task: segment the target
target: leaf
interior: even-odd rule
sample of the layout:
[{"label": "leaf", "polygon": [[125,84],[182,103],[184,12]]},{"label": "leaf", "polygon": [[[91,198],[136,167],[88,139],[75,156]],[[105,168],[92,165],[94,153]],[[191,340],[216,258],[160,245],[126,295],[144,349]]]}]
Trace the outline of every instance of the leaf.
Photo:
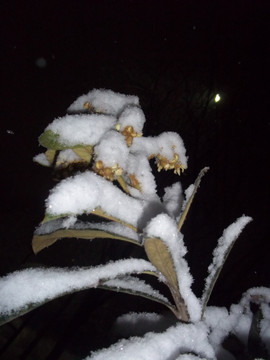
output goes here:
[{"label": "leaf", "polygon": [[181,231],[181,229],[188,213],[193,200],[198,189],[202,178],[206,173],[209,169],[209,167],[204,167],[200,172],[194,184],[194,188],[192,193],[182,213],[181,214],[180,219],[178,225],[178,230]]},{"label": "leaf", "polygon": [[248,354],[254,358],[263,359],[267,359],[268,357],[267,351],[265,345],[262,340],[261,335],[261,322],[263,319],[263,314],[261,308],[256,304],[252,304],[255,309],[254,310],[252,320],[248,337]]},{"label": "leaf", "polygon": [[187,322],[190,320],[189,314],[184,300],[180,292],[178,284],[178,279],[173,260],[168,248],[164,242],[159,238],[146,238],[144,244],[145,250],[150,261],[161,273],[165,278],[168,286],[172,295],[177,308],[178,309],[174,312],[177,318],[182,321]]},{"label": "leaf", "polygon": [[219,240],[217,245],[213,253],[213,260],[211,264],[208,269],[208,275],[205,281],[205,288],[203,292],[201,300],[203,305],[202,308],[202,318],[209,299],[215,284],[223,267],[226,260],[238,237],[243,229],[252,219],[251,217],[245,216],[244,215],[238,219],[227,228],[224,231],[222,236]]},{"label": "leaf", "polygon": [[44,218],[41,223],[43,224],[51,221],[67,217],[68,216],[70,215],[66,214],[54,215],[47,213],[46,213]]},{"label": "leaf", "polygon": [[89,164],[92,158],[93,151],[93,147],[90,145],[87,146],[82,146],[74,147],[73,150],[76,154],[77,155],[83,160]]},{"label": "leaf", "polygon": [[130,242],[137,245],[140,245],[140,243],[133,239],[109,232],[103,230],[95,229],[74,229],[70,228],[68,229],[60,229],[48,234],[44,234],[40,235],[39,234],[35,234],[32,241],[32,247],[35,254],[36,254],[45,248],[53,244],[58,240],[62,238],[75,238],[92,240],[96,238],[107,238],[120,240]]},{"label": "leaf", "polygon": [[56,153],[56,150],[48,149],[45,153],[45,155],[51,166],[54,162]]},{"label": "leaf", "polygon": [[52,130],[46,130],[39,138],[39,143],[44,147],[48,149],[57,150],[63,150],[69,148],[71,148],[70,147],[63,144],[59,141],[59,134],[54,133]]},{"label": "leaf", "polygon": [[159,291],[154,289],[150,285],[139,279],[135,277],[125,277],[123,278],[116,278],[112,280],[105,281],[98,286],[100,288],[118,292],[126,293],[132,295],[143,297],[148,299],[159,303],[168,307],[174,314],[176,309],[175,308],[166,297],[159,293]]},{"label": "leaf", "polygon": [[138,229],[134,226],[119,219],[107,214],[108,213],[104,212],[102,208],[98,207],[91,211],[91,214],[102,217],[103,218],[113,221],[114,221],[128,227],[133,230],[133,231],[138,232]]},{"label": "leaf", "polygon": [[95,288],[104,281],[129,274],[139,274],[145,271],[153,271],[156,269],[148,261],[141,259],[126,259],[113,262],[100,266],[89,268],[77,268],[68,270],[59,268],[45,269],[38,268],[19,271],[10,274],[4,277],[0,278],[0,325],[12,320],[54,299],[67,294],[71,294],[78,291],[91,288]]},{"label": "leaf", "polygon": [[159,238],[145,238],[144,245],[147,256],[151,263],[165,276],[166,280],[175,291],[178,291],[178,281],[172,257],[165,243]]}]

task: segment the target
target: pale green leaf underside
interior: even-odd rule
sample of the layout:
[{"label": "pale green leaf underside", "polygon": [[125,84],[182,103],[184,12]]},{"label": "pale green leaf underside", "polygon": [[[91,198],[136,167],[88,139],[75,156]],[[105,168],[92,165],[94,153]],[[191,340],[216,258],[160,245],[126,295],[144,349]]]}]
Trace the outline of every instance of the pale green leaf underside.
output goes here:
[{"label": "pale green leaf underside", "polygon": [[48,234],[39,235],[35,234],[32,241],[32,247],[35,254],[39,252],[45,248],[53,244],[58,240],[62,238],[76,238],[83,239],[92,240],[96,238],[107,238],[119,240],[134,243],[132,244],[140,245],[140,243],[133,239],[116,234],[102,230],[96,229],[74,229],[71,228],[67,229],[60,229]]}]

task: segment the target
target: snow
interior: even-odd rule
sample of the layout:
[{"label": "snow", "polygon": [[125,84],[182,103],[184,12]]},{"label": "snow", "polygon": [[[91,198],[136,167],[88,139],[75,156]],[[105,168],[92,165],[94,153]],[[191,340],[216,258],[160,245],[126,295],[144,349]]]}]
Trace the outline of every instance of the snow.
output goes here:
[{"label": "snow", "polygon": [[150,331],[161,332],[165,331],[168,327],[176,324],[176,320],[170,311],[170,313],[164,315],[162,314],[141,312],[141,313],[130,312],[130,313],[119,316],[116,321],[113,328],[113,332],[118,336],[126,337],[135,336],[142,336]]},{"label": "snow", "polygon": [[156,137],[137,137],[133,139],[133,142],[131,147],[131,151],[134,153],[141,153],[143,154],[148,158],[156,154],[158,154],[158,147],[156,139]]},{"label": "snow", "polygon": [[80,157],[71,149],[60,150],[57,159],[56,165],[59,166],[60,164],[73,162],[78,161],[80,161]]},{"label": "snow", "polygon": [[134,138],[133,143],[131,148],[133,152],[143,152],[148,158],[159,154],[169,160],[174,160],[174,155],[177,154],[181,163],[186,169],[187,163],[186,150],[182,139],[177,133],[173,132],[165,132],[156,137],[150,137]]},{"label": "snow", "polygon": [[106,167],[114,167],[116,166],[125,169],[127,165],[127,163],[129,152],[126,142],[124,138],[121,134],[116,131],[111,130],[106,133],[101,139],[99,143],[95,146],[94,150],[95,154],[95,161],[99,161],[101,160]]},{"label": "snow", "polygon": [[[268,354],[270,354],[270,305],[268,301],[268,304],[265,303],[261,305],[261,307],[263,318],[261,321],[260,326],[260,335],[262,340],[266,346],[267,348]],[[270,293],[270,289],[268,289],[269,291]]]},{"label": "snow", "polygon": [[190,199],[194,191],[195,187],[195,186],[196,185],[192,184],[190,185],[189,185],[187,189],[186,189],[184,193],[185,195],[182,205],[182,210],[183,212],[186,207],[186,206]]},{"label": "snow", "polygon": [[46,156],[44,153],[41,153],[39,154],[35,156],[34,155],[33,161],[34,161],[40,164],[41,165],[49,167],[51,165]]},{"label": "snow", "polygon": [[82,114],[80,115],[67,115],[63,117],[55,119],[53,122],[46,127],[45,131],[50,130],[54,133],[59,135],[59,139],[60,143],[68,147],[69,146],[71,147],[79,144],[84,145],[94,145],[98,143],[103,135],[109,130],[114,128],[116,123],[116,119],[112,116],[104,115],[98,115],[94,114],[92,115]]},{"label": "snow", "polygon": [[159,214],[149,222],[145,230],[145,238],[159,238],[164,241],[168,248],[173,260],[178,280],[179,289],[187,307],[191,321],[198,321],[200,318],[202,309],[199,301],[192,291],[191,287],[193,279],[190,273],[188,265],[186,261],[183,257],[187,252],[183,239],[183,235],[178,230],[177,223],[167,214]]},{"label": "snow", "polygon": [[99,207],[109,215],[113,216],[135,226],[144,208],[144,203],[127,195],[111,183],[99,176],[91,172],[84,172],[73,177],[63,180],[54,188],[52,190],[46,201],[46,213],[53,215],[72,214],[76,215],[85,213],[89,213]]},{"label": "snow", "polygon": [[154,289],[148,284],[144,282],[144,281],[134,277],[122,277],[124,278],[119,278],[106,281],[102,284],[104,285],[118,289],[124,288],[123,289],[129,290],[129,293],[142,293],[151,297],[152,297],[169,304],[169,300],[158,291]]},{"label": "snow", "polygon": [[139,100],[137,96],[130,95],[126,95],[114,92],[110,90],[100,89],[94,89],[88,93],[81,96],[72,103],[68,109],[68,112],[81,112],[85,110],[84,105],[87,102],[89,102],[96,112],[104,113],[116,116],[122,112],[124,108],[130,105],[139,105]]},{"label": "snow", "polygon": [[213,358],[215,357],[213,349],[207,340],[207,329],[205,325],[201,323],[196,324],[196,326],[192,324],[185,325],[179,323],[177,326],[171,327],[161,334],[157,333],[147,333],[143,338],[133,337],[128,340],[121,340],[109,348],[95,352],[84,360],[110,360],[114,359],[121,360],[155,360],[174,359],[182,353],[189,353],[191,348],[193,352],[207,358]]},{"label": "snow", "polygon": [[183,202],[183,198],[182,187],[180,182],[177,182],[170,186],[165,188],[164,190],[163,203],[170,216],[174,217],[175,218],[179,215],[182,207]]},{"label": "snow", "polygon": [[260,287],[254,287],[245,292],[242,297],[240,304],[245,310],[249,308],[249,303],[251,302],[259,304],[262,312],[262,319],[260,323],[260,335],[263,342],[266,346],[268,352],[270,355],[270,288]]},{"label": "snow", "polygon": [[[247,343],[252,317],[250,306],[251,301],[260,303],[263,319],[260,324],[261,337],[269,347],[270,308],[270,289],[254,288],[245,293],[239,304],[233,304],[229,309],[205,306],[217,276],[234,242],[251,218],[243,215],[225,230],[213,253],[213,261],[208,270],[204,293],[201,300],[194,295],[191,288],[193,280],[185,256],[187,251],[182,234],[178,230],[177,220],[198,187],[196,183],[187,187],[184,198],[181,183],[176,183],[164,189],[163,201],[157,196],[157,185],[149,163],[150,159],[155,158],[158,170],[173,170],[178,174],[187,167],[187,155],[182,138],[176,132],[166,132],[154,137],[141,137],[145,119],[137,96],[120,94],[109,90],[95,89],[80,97],[67,109],[70,114],[54,120],[45,130],[57,135],[51,140],[61,144],[56,165],[82,160],[72,149],[79,145],[93,147],[93,168],[62,181],[52,189],[46,203],[47,215],[64,217],[41,224],[35,231],[36,235],[49,234],[60,229],[97,229],[128,238],[139,245],[143,245],[142,235],[146,245],[149,238],[159,239],[167,248],[172,260],[177,280],[173,281],[173,290],[180,293],[186,305],[191,324],[178,323],[175,317],[168,322],[164,315],[144,313],[140,314],[131,313],[118,319],[116,327],[136,328],[137,334],[145,335],[141,338],[133,337],[127,340],[121,340],[110,348],[93,353],[86,360],[100,360],[192,360],[196,358],[195,354],[201,357],[214,359],[216,354],[227,354],[221,347],[222,340],[231,332],[240,338],[243,343]],[[159,274],[159,280],[166,283],[165,275],[160,273],[149,261],[138,259],[126,259],[93,268],[62,269],[58,268],[46,269],[37,268],[19,271],[0,278],[0,314],[6,315],[26,309],[28,305],[38,304],[70,292],[98,286],[140,295],[154,299],[172,308],[167,298],[142,280],[130,275],[146,272],[154,272]],[[112,170],[112,181],[115,174],[122,176],[122,180],[126,182],[130,196],[109,181],[102,177],[97,164]],[[93,223],[79,221],[76,216],[85,213],[99,214],[100,208],[106,215],[121,221]],[[49,167],[51,163],[45,154],[39,154],[33,160]],[[202,303],[205,311],[201,322],[202,307]],[[171,326],[164,332],[164,325]],[[135,226],[134,230],[130,229],[129,224]],[[154,328],[155,332],[144,333]]]},{"label": "snow", "polygon": [[141,196],[139,191],[133,191],[132,187],[129,187],[129,191],[131,192],[131,195],[137,196],[146,199],[151,197],[156,198],[156,184],[154,176],[148,160],[143,154],[129,154],[128,161],[127,169],[127,173],[136,178],[141,191]]},{"label": "snow", "polygon": [[120,124],[120,129],[118,130],[122,131],[128,126],[132,126],[137,133],[142,133],[143,128],[145,121],[145,117],[143,111],[137,106],[127,106],[123,111],[119,117],[118,122],[119,126]]},{"label": "snow", "polygon": [[179,159],[181,163],[184,167],[185,168],[187,167],[187,163],[186,150],[182,139],[177,133],[173,132],[164,132],[157,137],[158,149],[158,153],[170,160],[173,160],[175,154],[179,155]]},{"label": "snow", "polygon": [[65,218],[62,223],[62,227],[66,229],[70,228],[70,227],[74,226],[77,220],[78,219],[74,216],[70,216],[66,218]]},{"label": "snow", "polygon": [[17,311],[31,304],[42,302],[46,300],[55,298],[66,293],[77,291],[88,288],[97,287],[101,280],[112,279],[118,276],[136,273],[140,273],[144,271],[156,271],[155,267],[148,261],[141,259],[127,259],[109,263],[105,265],[86,269],[73,269],[69,270],[57,268],[47,269],[36,268],[19,271],[10,274],[4,277],[0,278],[0,314],[7,315]]},{"label": "snow", "polygon": [[210,289],[217,273],[224,262],[226,258],[228,252],[230,248],[233,244],[244,228],[252,219],[252,218],[244,215],[239,218],[227,228],[224,231],[222,237],[218,241],[217,246],[213,252],[213,259],[211,264],[208,268],[208,276],[205,281],[205,288],[202,300],[203,304],[206,300]]}]

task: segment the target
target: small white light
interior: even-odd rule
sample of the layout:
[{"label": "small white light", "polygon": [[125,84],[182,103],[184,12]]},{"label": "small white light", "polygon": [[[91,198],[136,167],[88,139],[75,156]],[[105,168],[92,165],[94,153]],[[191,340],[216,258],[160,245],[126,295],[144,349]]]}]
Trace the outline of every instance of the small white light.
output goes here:
[{"label": "small white light", "polygon": [[220,101],[221,99],[220,95],[218,94],[216,94],[215,99],[214,99],[216,103]]}]

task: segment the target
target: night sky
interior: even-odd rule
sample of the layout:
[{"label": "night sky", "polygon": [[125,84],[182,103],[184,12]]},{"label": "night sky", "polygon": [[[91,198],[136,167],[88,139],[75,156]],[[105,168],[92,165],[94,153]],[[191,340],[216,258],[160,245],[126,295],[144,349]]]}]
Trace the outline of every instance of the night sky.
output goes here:
[{"label": "night sky", "polygon": [[[212,303],[226,305],[239,300],[242,293],[251,286],[270,286],[269,249],[270,230],[269,225],[270,203],[269,152],[270,119],[269,96],[269,63],[270,1],[174,1],[90,0],[86,1],[0,1],[1,75],[1,210],[0,275],[35,264],[59,266],[91,265],[86,257],[88,244],[78,240],[60,242],[36,256],[32,255],[31,240],[34,229],[43,218],[44,202],[53,183],[50,171],[33,163],[32,157],[43,150],[38,146],[38,137],[53,119],[64,115],[68,106],[79,96],[94,88],[107,88],[121,93],[138,95],[147,120],[144,135],[149,136],[170,130],[178,132],[184,140],[189,158],[189,167],[181,177],[182,184],[186,187],[193,182],[202,167],[211,166],[203,181],[183,231],[190,252],[188,256],[194,277],[203,278],[210,261],[212,251],[224,228],[243,214],[253,216],[253,221],[242,233],[231,254],[214,291]],[[178,180],[174,175],[164,173],[159,180],[160,188]],[[199,294],[203,286],[200,281],[195,282],[193,290]],[[219,103],[214,102],[215,93],[222,95]],[[113,247],[107,244],[104,251]],[[124,249],[128,257],[129,247]],[[91,243],[92,253],[96,247]],[[118,255],[112,252],[112,259]]]}]

